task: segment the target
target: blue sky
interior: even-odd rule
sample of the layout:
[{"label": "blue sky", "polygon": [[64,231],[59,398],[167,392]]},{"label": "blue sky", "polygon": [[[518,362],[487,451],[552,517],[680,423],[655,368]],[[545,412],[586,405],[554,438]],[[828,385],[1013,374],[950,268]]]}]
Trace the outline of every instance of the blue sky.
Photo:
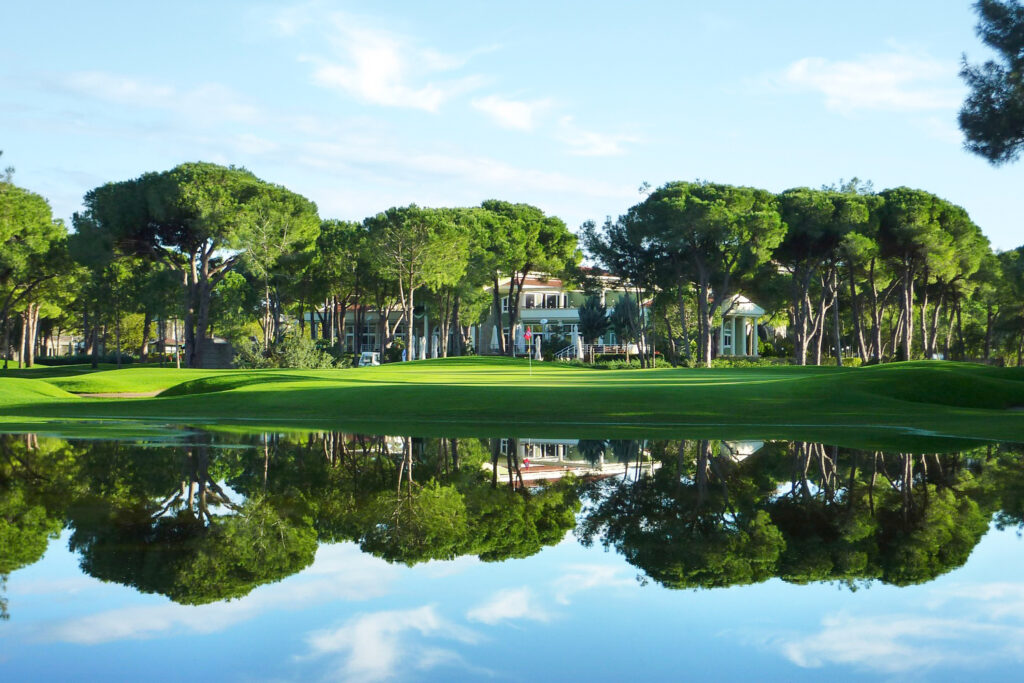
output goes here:
[{"label": "blue sky", "polygon": [[955,0],[836,3],[793,1],[678,2],[357,3],[337,2],[15,3],[5,8],[0,53],[0,147],[19,184],[49,197],[57,215],[68,219],[88,188],[196,159],[240,165],[315,200],[323,217],[357,220],[396,204],[470,205],[493,197],[536,204],[576,228],[583,221],[621,213],[638,200],[640,183],[700,179],[780,189],[819,185],[858,175],[879,188],[905,185],[927,189],[965,207],[998,249],[1024,244],[1019,221],[1024,209],[1024,165],[995,168],[962,150],[955,117],[965,91],[957,75],[962,52],[976,62],[988,55],[975,36],[971,3]]}]

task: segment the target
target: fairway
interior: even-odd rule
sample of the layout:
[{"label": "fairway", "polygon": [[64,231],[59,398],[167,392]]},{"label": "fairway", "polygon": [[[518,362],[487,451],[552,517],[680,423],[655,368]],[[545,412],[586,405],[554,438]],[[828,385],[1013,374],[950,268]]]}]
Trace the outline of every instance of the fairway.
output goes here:
[{"label": "fairway", "polygon": [[[12,371],[0,377],[0,424],[11,430],[18,425],[57,420],[138,419],[153,422],[271,427],[283,429],[336,429],[429,435],[680,436],[719,438],[784,438],[828,441],[863,446],[926,445],[936,438],[1024,441],[1024,372],[957,363],[915,362],[854,369],[803,367],[731,369],[671,369],[602,371],[557,364],[533,364],[511,359],[478,357],[427,361],[347,370],[181,370],[146,367],[84,372],[80,366]],[[73,394],[155,392],[162,392],[154,398],[115,399],[82,398]]]}]

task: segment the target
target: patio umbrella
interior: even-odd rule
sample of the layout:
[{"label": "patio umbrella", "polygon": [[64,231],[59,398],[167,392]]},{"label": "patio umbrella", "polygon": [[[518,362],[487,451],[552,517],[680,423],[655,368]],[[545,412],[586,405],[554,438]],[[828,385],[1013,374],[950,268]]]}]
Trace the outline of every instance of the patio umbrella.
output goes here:
[{"label": "patio umbrella", "polygon": [[492,351],[499,349],[499,342],[497,326],[496,325],[492,327],[492,333],[490,347]]}]

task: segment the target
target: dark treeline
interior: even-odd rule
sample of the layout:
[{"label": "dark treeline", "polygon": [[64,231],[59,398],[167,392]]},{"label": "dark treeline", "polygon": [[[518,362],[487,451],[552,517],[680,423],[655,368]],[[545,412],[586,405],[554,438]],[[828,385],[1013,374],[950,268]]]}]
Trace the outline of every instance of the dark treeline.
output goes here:
[{"label": "dark treeline", "polygon": [[267,433],[220,444],[210,435],[189,436],[184,444],[157,447],[114,441],[70,441],[33,435],[0,435],[0,579],[37,561],[63,528],[84,572],[190,605],[243,596],[259,585],[287,577],[312,563],[318,543],[350,542],[384,560],[408,564],[473,555],[487,562],[527,557],[561,541],[573,528],[580,542],[613,548],[648,578],[673,588],[706,588],[758,582],[775,576],[794,583],[834,581],[854,586],[873,581],[904,585],[924,582],[963,564],[993,520],[999,528],[1024,525],[1024,486],[1019,467],[1020,449],[987,445],[956,453],[872,452],[807,443],[756,443],[703,441],[580,440],[574,452],[593,467],[582,479],[550,472],[560,468],[522,462],[517,439],[430,439],[322,433],[294,436]]},{"label": "dark treeline", "polygon": [[[184,349],[181,364],[200,368],[211,336],[229,339],[248,364],[329,365],[343,359],[347,330],[355,330],[357,351],[369,333],[387,358],[400,347],[403,331],[425,307],[440,330],[440,356],[473,354],[470,329],[492,314],[515,330],[526,275],[545,272],[585,291],[594,285],[594,270],[581,267],[584,252],[631,293],[608,312],[589,300],[580,310],[580,333],[613,326],[620,338],[638,342],[646,358],[656,349],[675,364],[708,365],[713,360],[718,326],[736,294],[745,294],[774,315],[759,327],[762,356],[814,364],[944,357],[1020,364],[1024,358],[1024,247],[997,254],[963,209],[925,191],[899,188],[878,192],[858,180],[822,189],[796,188],[782,193],[704,182],[673,182],[656,189],[618,218],[584,225],[578,238],[558,219],[530,205],[491,200],[470,208],[394,207],[358,223],[321,219],[312,201],[239,168],[192,163],[91,189],[70,230],[52,216],[45,198],[14,185],[9,173],[0,183],[0,328],[3,356],[31,365],[37,356],[79,355],[93,361],[154,360],[152,345]],[[322,337],[314,347],[307,321],[316,323]],[[498,335],[501,353],[513,352],[504,335]]]}]

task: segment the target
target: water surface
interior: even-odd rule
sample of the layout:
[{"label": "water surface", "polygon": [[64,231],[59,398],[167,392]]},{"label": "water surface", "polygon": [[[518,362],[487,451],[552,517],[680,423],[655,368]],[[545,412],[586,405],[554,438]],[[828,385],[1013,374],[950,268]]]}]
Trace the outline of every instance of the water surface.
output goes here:
[{"label": "water surface", "polygon": [[814,443],[704,440],[427,439],[396,435],[230,433],[184,430],[157,439],[77,440],[32,434],[0,435],[0,610],[0,654],[5,680],[217,677],[221,680],[369,679],[611,679],[642,678],[810,680],[1010,678],[1024,658],[1024,581],[1019,530],[1024,520],[1024,470],[1018,445],[982,444],[945,452],[864,451]]}]

